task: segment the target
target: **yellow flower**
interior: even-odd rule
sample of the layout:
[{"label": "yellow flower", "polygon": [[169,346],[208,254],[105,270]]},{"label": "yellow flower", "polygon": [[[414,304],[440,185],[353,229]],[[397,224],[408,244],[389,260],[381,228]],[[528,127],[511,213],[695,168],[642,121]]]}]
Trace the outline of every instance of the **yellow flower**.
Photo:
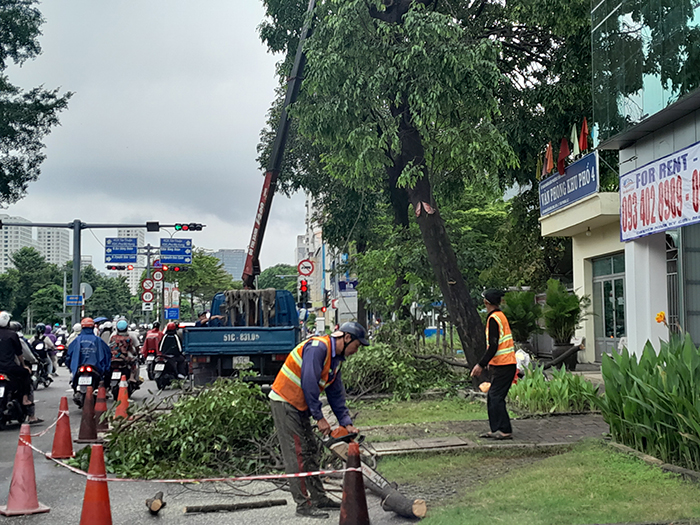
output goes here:
[{"label": "yellow flower", "polygon": [[666,315],[664,311],[660,311],[656,316],[656,318],[655,318],[657,323],[666,323]]}]

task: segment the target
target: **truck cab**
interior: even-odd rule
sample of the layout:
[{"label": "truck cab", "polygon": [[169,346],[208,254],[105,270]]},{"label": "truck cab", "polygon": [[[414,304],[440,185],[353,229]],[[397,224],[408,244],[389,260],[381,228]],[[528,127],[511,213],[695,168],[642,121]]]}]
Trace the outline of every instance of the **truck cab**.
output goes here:
[{"label": "truck cab", "polygon": [[237,377],[242,370],[249,370],[256,374],[245,379],[263,384],[271,384],[282,366],[288,354],[300,341],[300,330],[299,319],[293,296],[288,290],[234,290],[218,293],[212,301],[211,314],[224,316],[223,320],[215,319],[206,327],[186,327],[183,333],[183,351],[191,360],[195,385],[202,385],[213,382],[217,377]]}]

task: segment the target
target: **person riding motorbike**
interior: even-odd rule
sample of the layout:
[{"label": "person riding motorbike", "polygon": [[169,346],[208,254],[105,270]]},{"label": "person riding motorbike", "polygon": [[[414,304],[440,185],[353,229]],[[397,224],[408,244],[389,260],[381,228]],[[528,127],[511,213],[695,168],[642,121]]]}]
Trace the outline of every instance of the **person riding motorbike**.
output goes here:
[{"label": "person riding motorbike", "polygon": [[125,360],[130,364],[131,374],[130,381],[139,383],[138,356],[138,341],[132,334],[128,332],[128,325],[126,321],[122,319],[116,323],[117,332],[112,335],[110,342],[110,347],[113,358],[120,358]]},{"label": "person riding motorbike", "polygon": [[[17,333],[22,347],[22,356],[25,362],[30,366],[39,363],[36,357],[32,352],[28,342],[22,333],[23,328],[21,323],[16,321],[11,321],[9,327],[9,328]],[[34,392],[33,385],[30,380],[30,394],[28,398],[32,403],[27,409],[27,413],[28,417],[27,422],[30,424],[38,424],[43,422],[43,419],[36,417],[35,413],[34,398]]]},{"label": "person riding motorbike", "polygon": [[51,352],[55,352],[55,347],[53,343],[46,333],[46,324],[40,323],[35,326],[35,334],[29,341],[30,346],[37,357],[45,363],[49,374],[54,373],[53,362],[51,358]]},{"label": "person riding motorbike", "polygon": [[145,359],[149,353],[157,354],[162,340],[164,336],[164,333],[160,331],[160,323],[156,320],[146,334],[142,348],[142,354],[145,361]]},{"label": "person riding motorbike", "polygon": [[22,396],[22,404],[26,407],[31,407],[33,404],[30,398],[31,394],[31,375],[30,371],[25,364],[23,357],[23,350],[17,332],[10,329],[10,313],[3,310],[0,314],[0,372],[8,376],[21,396]]},{"label": "person riding motorbike", "polygon": [[[53,345],[53,349],[49,349],[48,354],[52,364],[52,369],[51,376],[58,376],[57,369],[58,371],[57,353],[56,348],[57,336],[55,332],[50,325],[45,325],[45,337],[51,340],[51,342]],[[58,324],[55,324],[56,328],[58,327]]]},{"label": "person riding motorbike", "polygon": [[69,345],[81,334],[82,330],[81,323],[75,323],[72,328],[72,331],[67,340],[67,345]]},{"label": "person riding motorbike", "polygon": [[96,368],[102,376],[110,371],[111,353],[109,346],[100,338],[94,334],[94,319],[85,317],[81,322],[82,332],[69,344],[68,351],[66,358],[66,366],[70,369],[72,376],[72,383],[75,391],[77,385],[75,383],[79,367],[83,365],[90,365]]},{"label": "person riding motorbike", "polygon": [[109,345],[111,338],[113,335],[113,326],[111,322],[107,321],[101,325],[102,330],[100,336],[104,342]]},{"label": "person riding motorbike", "polygon": [[177,325],[173,322],[169,322],[166,327],[166,331],[161,341],[159,349],[159,353],[168,356],[169,360],[175,365],[176,372],[179,379],[185,379],[187,374],[187,368],[184,356],[182,350],[182,345],[179,337],[177,333]]}]

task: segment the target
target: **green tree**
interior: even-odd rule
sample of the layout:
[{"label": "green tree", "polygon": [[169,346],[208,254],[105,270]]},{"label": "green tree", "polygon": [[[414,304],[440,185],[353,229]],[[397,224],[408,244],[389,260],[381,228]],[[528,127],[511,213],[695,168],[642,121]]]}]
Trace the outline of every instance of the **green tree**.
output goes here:
[{"label": "green tree", "polygon": [[0,275],[0,309],[9,311],[13,311],[15,306],[17,287],[18,289],[18,273],[15,269],[11,269]]},{"label": "green tree", "polygon": [[15,305],[12,312],[14,317],[18,319],[24,316],[27,307],[31,302],[33,294],[50,284],[54,284],[59,285],[62,281],[58,269],[55,265],[47,263],[43,256],[36,249],[29,247],[24,247],[12,254],[10,258],[15,268],[16,273],[12,272],[17,278],[17,286],[15,296]]},{"label": "green tree", "polygon": [[29,305],[31,309],[34,324],[41,322],[47,324],[60,323],[64,320],[57,314],[62,311],[63,301],[63,291],[62,287],[55,284],[49,284],[33,293],[31,297]]},{"label": "green tree", "polygon": [[196,316],[196,309],[197,304],[204,309],[210,303],[216,293],[241,287],[241,283],[234,283],[233,277],[226,271],[218,258],[206,254],[200,249],[195,249],[193,254],[192,263],[185,272],[174,272],[170,270],[165,273],[165,279],[169,282],[177,282],[181,293],[189,295],[192,319]]},{"label": "green tree", "polygon": [[[258,288],[262,289],[266,288],[283,289],[287,290],[296,296],[297,276],[298,272],[295,266],[284,264],[279,264],[263,270],[258,278]],[[278,277],[281,275],[286,277]]]},{"label": "green tree", "polygon": [[72,93],[59,95],[58,89],[48,90],[39,87],[25,91],[11,84],[5,72],[10,62],[21,66],[27,59],[33,59],[42,52],[38,39],[41,33],[40,26],[44,21],[38,9],[36,0],[0,0],[0,7],[0,100],[0,183],[0,202],[7,204],[15,202],[25,194],[29,182],[36,181],[40,173],[40,166],[44,159],[42,139],[58,124],[58,113],[66,108]]}]

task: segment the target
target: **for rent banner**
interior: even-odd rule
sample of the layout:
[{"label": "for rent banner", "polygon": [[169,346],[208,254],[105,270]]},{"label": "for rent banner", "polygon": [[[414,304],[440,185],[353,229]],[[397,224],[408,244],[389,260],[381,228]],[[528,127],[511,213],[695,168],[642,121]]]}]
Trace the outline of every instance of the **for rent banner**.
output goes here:
[{"label": "for rent banner", "polygon": [[621,229],[621,241],[627,241],[686,225],[700,222],[700,142],[643,166],[620,177],[620,188],[621,208],[620,213]]}]

